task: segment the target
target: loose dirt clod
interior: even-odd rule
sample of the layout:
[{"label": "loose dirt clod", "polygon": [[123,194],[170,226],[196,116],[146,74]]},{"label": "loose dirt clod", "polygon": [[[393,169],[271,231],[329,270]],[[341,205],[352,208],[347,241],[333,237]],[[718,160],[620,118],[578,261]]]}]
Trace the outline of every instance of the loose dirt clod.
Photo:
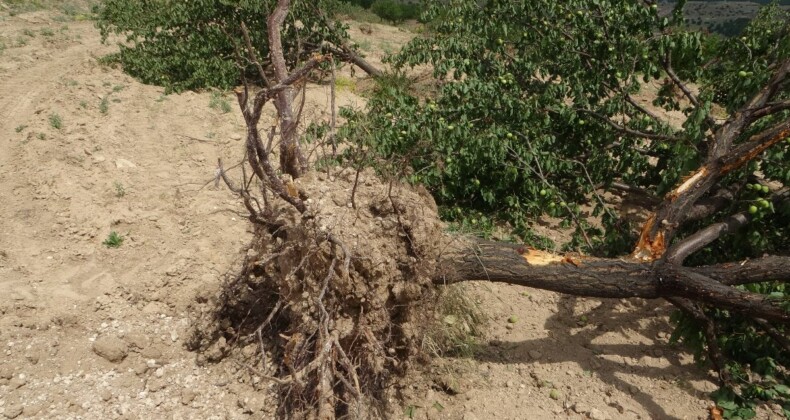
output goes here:
[{"label": "loose dirt clod", "polygon": [[108,336],[104,336],[97,338],[92,347],[94,352],[98,355],[111,362],[116,363],[120,362],[128,355],[128,345],[120,339]]}]

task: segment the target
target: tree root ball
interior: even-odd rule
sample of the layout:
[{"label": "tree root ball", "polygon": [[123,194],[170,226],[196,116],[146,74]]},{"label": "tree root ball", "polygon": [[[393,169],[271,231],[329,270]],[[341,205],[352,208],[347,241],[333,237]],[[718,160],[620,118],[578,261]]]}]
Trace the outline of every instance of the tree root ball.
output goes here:
[{"label": "tree root ball", "polygon": [[307,213],[301,214],[282,200],[269,199],[271,208],[270,224],[255,224],[255,235],[238,272],[227,281],[213,310],[207,311],[197,324],[191,345],[208,361],[222,359],[233,347],[256,345],[259,351],[248,353],[247,367],[257,375],[277,383],[280,388],[280,415],[287,417],[308,413],[322,417],[347,416],[377,417],[383,415],[387,387],[415,361],[427,356],[422,346],[427,327],[433,324],[437,298],[431,279],[446,241],[435,203],[427,191],[396,182],[382,182],[373,172],[344,169],[338,173],[310,173],[292,183],[309,207]]}]

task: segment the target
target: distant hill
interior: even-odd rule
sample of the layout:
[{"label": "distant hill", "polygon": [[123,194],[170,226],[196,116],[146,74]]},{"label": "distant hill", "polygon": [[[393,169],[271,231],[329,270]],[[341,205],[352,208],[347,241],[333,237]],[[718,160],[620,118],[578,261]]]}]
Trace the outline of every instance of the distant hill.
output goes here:
[{"label": "distant hill", "polygon": [[[760,7],[769,4],[772,0],[736,1],[710,0],[701,0],[697,1],[689,1],[684,8],[684,14],[687,24],[693,28],[705,29],[729,37],[738,35],[751,19],[755,17]],[[668,13],[677,2],[670,1],[660,3],[661,10]],[[779,4],[790,11],[790,0],[780,0]]]}]

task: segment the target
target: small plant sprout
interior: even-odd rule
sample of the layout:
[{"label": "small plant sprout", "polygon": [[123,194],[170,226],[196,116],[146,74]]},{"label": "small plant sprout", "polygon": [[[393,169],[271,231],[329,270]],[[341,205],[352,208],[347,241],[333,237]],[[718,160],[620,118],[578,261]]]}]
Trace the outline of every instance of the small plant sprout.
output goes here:
[{"label": "small plant sprout", "polygon": [[27,129],[27,125],[20,125],[15,128],[15,132],[18,133],[22,132],[26,127]]},{"label": "small plant sprout", "polygon": [[62,118],[56,113],[54,113],[49,115],[49,120],[50,126],[56,129],[60,130],[62,127]]},{"label": "small plant sprout", "polygon": [[114,184],[115,194],[117,198],[122,198],[126,193],[125,189],[122,183],[118,181],[115,181]]},{"label": "small plant sprout", "polygon": [[211,97],[209,102],[209,106],[211,109],[218,110],[223,113],[229,113],[232,109],[228,101],[224,97],[223,93],[218,91],[211,92]]},{"label": "small plant sprout", "polygon": [[99,109],[102,114],[107,114],[109,109],[109,101],[107,96],[104,96],[101,101],[99,105]]},{"label": "small plant sprout", "polygon": [[117,248],[121,246],[124,240],[123,236],[122,236],[115,231],[111,231],[107,238],[103,241],[103,245],[109,248]]}]

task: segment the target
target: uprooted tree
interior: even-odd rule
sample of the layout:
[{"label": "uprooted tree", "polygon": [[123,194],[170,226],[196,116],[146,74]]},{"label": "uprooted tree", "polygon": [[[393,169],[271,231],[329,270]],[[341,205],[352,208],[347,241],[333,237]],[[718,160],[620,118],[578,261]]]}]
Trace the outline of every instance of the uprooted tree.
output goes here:
[{"label": "uprooted tree", "polygon": [[[313,172],[298,138],[299,108],[294,107],[296,84],[338,60],[355,60],[341,42],[286,52],[282,32],[298,26],[289,14],[290,0],[277,0],[255,10],[266,34],[238,20],[231,51],[242,87],[235,90],[247,128],[245,159],[236,178],[219,162],[218,175],[242,200],[257,231],[241,269],[224,291],[211,334],[196,338],[195,347],[208,346],[209,357],[222,357],[228,341],[260,344],[260,352],[246,367],[281,387],[281,415],[313,413],[322,418],[378,414],[392,376],[404,371],[421,353],[419,342],[431,317],[425,303],[435,302],[434,286],[471,280],[498,281],[587,297],[667,299],[684,314],[677,336],[703,345],[726,390],[719,397],[743,404],[754,398],[786,402],[790,314],[784,286],[790,278],[788,185],[790,178],[786,137],[790,136],[790,28],[787,14],[776,7],[765,8],[740,39],[716,40],[682,28],[682,1],[670,15],[662,18],[653,2],[567,1],[451,1],[428,9],[429,36],[416,39],[392,60],[397,67],[427,63],[433,67],[437,87],[412,94],[400,76],[385,76],[365,115],[346,112],[349,122],[341,134],[350,144],[338,160],[355,165]],[[515,243],[442,237],[438,213],[464,226],[509,225],[524,242],[546,244],[529,231],[529,219],[545,213],[568,219],[577,229],[572,247],[586,252],[555,256]],[[633,229],[602,196],[607,190],[646,195],[650,215]],[[390,160],[405,179],[425,185],[441,205],[396,179],[385,182],[359,165],[370,161],[385,167]],[[262,109],[271,100],[279,120],[260,132]],[[578,204],[592,202],[603,228],[587,222]],[[749,406],[726,405],[724,414],[745,413]],[[279,166],[272,163],[275,141],[280,143]],[[751,364],[756,377],[729,360]],[[640,100],[655,88],[653,106]],[[219,33],[231,34],[230,22]],[[750,349],[739,356],[736,346]]]},{"label": "uprooted tree", "polygon": [[[685,28],[682,1],[664,13],[653,1],[533,1],[527,2],[458,0],[434,5],[427,10],[428,36],[418,37],[391,59],[396,68],[428,64],[437,82],[414,89],[397,77],[382,86],[364,113],[351,114],[343,135],[386,158],[408,157],[410,181],[426,186],[436,198],[444,218],[461,228],[485,233],[495,227],[510,226],[514,239],[539,248],[554,247],[530,229],[531,220],[546,215],[564,219],[577,233],[566,249],[597,257],[562,256],[546,258],[528,247],[484,241],[452,258],[445,255],[436,282],[447,283],[476,279],[505,282],[582,296],[664,298],[682,310],[674,337],[702,351],[718,371],[724,388],[716,395],[726,415],[752,415],[752,400],[774,400],[788,408],[789,312],[786,283],[790,276],[790,77],[790,16],[778,6],[767,6],[738,38],[722,39]],[[648,212],[643,221],[621,216],[610,197],[624,193],[642,198]]]}]

